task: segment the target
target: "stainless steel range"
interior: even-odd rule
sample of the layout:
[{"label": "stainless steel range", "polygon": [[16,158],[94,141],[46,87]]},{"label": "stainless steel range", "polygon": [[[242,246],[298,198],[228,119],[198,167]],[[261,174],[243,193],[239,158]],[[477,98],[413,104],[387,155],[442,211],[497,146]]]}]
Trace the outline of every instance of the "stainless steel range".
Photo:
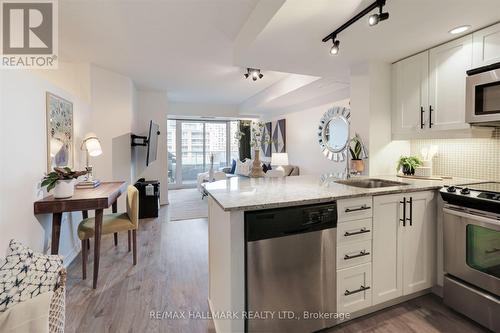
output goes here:
[{"label": "stainless steel range", "polygon": [[477,183],[459,187],[452,186],[443,188],[441,194],[446,203],[444,207],[443,231],[444,237],[444,268],[446,273],[444,281],[444,302],[451,307],[496,332],[500,332],[500,183],[495,182]]}]

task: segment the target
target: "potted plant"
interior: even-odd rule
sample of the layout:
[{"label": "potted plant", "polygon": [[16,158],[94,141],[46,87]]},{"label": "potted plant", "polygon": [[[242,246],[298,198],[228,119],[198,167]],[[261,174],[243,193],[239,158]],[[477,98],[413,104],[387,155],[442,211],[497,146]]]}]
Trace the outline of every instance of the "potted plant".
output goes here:
[{"label": "potted plant", "polygon": [[413,156],[401,156],[398,162],[397,167],[397,171],[402,170],[403,174],[408,175],[414,175],[415,173],[415,169],[423,164],[421,160],[417,157]]},{"label": "potted plant", "polygon": [[62,168],[60,167],[55,167],[53,171],[47,174],[42,180],[41,187],[47,187],[47,191],[49,192],[54,188],[54,198],[68,198],[73,196],[74,192],[74,184],[76,179],[81,176],[87,174],[87,171],[74,171],[67,167]]},{"label": "potted plant", "polygon": [[[351,156],[351,169],[356,171],[356,173],[360,174],[364,171],[365,165],[364,167],[364,162],[362,158],[362,144],[358,136],[354,136],[350,142],[349,147],[350,152]],[[354,149],[352,146],[353,142],[354,144]]]},{"label": "potted plant", "polygon": [[271,143],[269,135],[265,131],[265,124],[262,122],[253,122],[251,130],[251,140],[250,144],[254,149],[254,158],[251,171],[249,175],[251,177],[263,177],[264,173],[262,169],[260,158],[260,149],[262,142]]}]

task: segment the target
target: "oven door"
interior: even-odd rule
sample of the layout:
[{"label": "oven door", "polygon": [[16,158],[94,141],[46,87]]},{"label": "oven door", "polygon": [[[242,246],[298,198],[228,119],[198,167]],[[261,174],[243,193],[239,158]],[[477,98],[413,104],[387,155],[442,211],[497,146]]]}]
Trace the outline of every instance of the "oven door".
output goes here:
[{"label": "oven door", "polygon": [[444,242],[444,268],[447,273],[500,297],[500,215],[451,205],[445,205],[444,212],[443,226]]},{"label": "oven door", "polygon": [[500,123],[500,69],[497,69],[469,76],[466,78],[466,122],[476,124],[493,122],[492,126]]}]

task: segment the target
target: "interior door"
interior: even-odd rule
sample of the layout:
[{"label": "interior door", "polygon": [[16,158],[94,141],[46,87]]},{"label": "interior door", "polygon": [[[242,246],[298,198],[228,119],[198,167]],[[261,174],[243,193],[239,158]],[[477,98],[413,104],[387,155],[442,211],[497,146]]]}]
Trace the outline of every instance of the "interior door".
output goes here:
[{"label": "interior door", "polygon": [[472,67],[472,36],[469,35],[429,50],[429,68],[430,72],[429,81],[429,112],[427,122],[427,128],[437,130],[463,129],[471,127],[465,121],[466,71]]},{"label": "interior door", "polygon": [[403,294],[407,295],[428,288],[432,287],[434,280],[435,263],[436,223],[436,201],[434,192],[419,192],[410,194],[406,199],[411,199],[411,204],[407,204],[407,216],[411,221],[407,220],[406,226],[402,228],[403,264]]},{"label": "interior door", "polygon": [[428,102],[428,51],[426,51],[403,60],[395,64],[394,70],[395,82],[394,88],[395,92],[395,122],[393,132],[403,134],[416,132],[421,130],[421,124],[427,119],[426,115]]},{"label": "interior door", "polygon": [[373,286],[373,290],[372,295],[373,305],[385,302],[403,295],[403,263],[401,235],[402,228],[400,219],[403,217],[403,206],[400,202],[404,199],[400,194],[395,195],[375,196],[373,200],[374,207],[373,212],[373,272],[372,276]]}]

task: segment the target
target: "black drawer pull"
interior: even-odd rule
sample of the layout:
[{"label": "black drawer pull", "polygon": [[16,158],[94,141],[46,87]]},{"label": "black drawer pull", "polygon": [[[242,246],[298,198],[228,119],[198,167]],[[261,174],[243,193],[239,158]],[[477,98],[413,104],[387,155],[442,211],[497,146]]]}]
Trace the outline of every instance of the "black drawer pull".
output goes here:
[{"label": "black drawer pull", "polygon": [[345,232],[344,235],[345,237],[352,236],[356,235],[370,232],[370,229],[367,229],[363,227],[363,228],[358,231],[354,232]]},{"label": "black drawer pull", "polygon": [[406,225],[406,199],[404,196],[403,201],[399,201],[401,202],[399,203],[403,205],[403,216],[402,220],[400,217],[400,220],[403,224],[404,228]]},{"label": "black drawer pull", "polygon": [[424,118],[423,120],[424,114],[425,112],[423,107],[421,105],[420,116],[420,128],[423,129],[424,127]]},{"label": "black drawer pull", "polygon": [[364,205],[358,208],[352,208],[354,209],[346,208],[345,211],[346,213],[365,210],[371,209],[371,207],[366,205]]},{"label": "black drawer pull", "polygon": [[347,296],[361,292],[365,291],[371,288],[368,286],[360,286],[360,288],[356,290],[351,291],[347,290],[345,291],[344,295]]},{"label": "black drawer pull", "polygon": [[348,260],[356,258],[361,257],[368,255],[370,255],[370,252],[365,251],[367,250],[362,250],[359,254],[353,255],[346,255],[344,256],[344,260]]}]

